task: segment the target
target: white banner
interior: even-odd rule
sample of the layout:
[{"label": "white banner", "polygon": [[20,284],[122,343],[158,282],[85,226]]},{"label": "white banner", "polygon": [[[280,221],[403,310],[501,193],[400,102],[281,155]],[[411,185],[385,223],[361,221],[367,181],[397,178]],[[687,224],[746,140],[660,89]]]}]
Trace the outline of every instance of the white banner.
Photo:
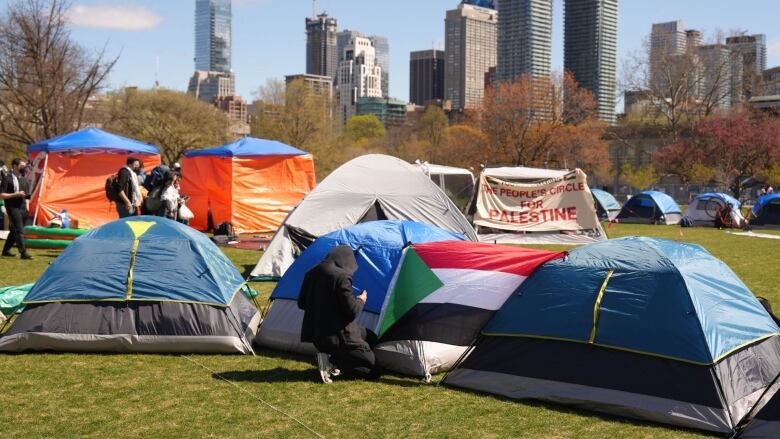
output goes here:
[{"label": "white banner", "polygon": [[587,176],[582,170],[577,169],[559,178],[550,179],[540,183],[514,183],[481,174],[474,225],[509,231],[526,232],[549,232],[601,230],[593,198],[587,183]]}]

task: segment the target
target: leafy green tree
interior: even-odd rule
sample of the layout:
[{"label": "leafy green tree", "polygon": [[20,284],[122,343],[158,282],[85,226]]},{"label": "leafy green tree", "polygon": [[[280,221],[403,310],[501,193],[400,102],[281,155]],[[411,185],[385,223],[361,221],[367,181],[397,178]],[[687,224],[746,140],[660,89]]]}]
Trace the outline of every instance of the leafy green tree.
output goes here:
[{"label": "leafy green tree", "polygon": [[636,168],[629,164],[625,164],[621,170],[622,179],[632,187],[641,190],[647,189],[658,183],[660,179],[655,167],[651,165],[647,165]]},{"label": "leafy green tree", "polygon": [[381,121],[374,114],[369,114],[367,115],[357,115],[352,117],[347,121],[344,129],[344,133],[348,139],[357,142],[368,140],[379,139],[386,137],[386,131]]},{"label": "leafy green tree", "polygon": [[442,109],[434,105],[429,105],[426,109],[417,124],[417,135],[419,139],[427,143],[430,147],[429,160],[434,162],[441,160],[440,153],[441,148],[445,145],[448,137],[449,120]]}]

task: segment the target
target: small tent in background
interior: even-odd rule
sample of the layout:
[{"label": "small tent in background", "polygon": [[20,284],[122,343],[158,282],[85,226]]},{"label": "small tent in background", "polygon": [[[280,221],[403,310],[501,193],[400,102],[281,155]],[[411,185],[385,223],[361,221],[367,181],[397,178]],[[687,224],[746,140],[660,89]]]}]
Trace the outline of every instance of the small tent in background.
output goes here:
[{"label": "small tent in background", "polygon": [[611,414],[718,432],[728,432],[746,415],[780,371],[780,329],[754,295],[728,267],[700,246],[650,238],[621,238],[588,245],[570,251],[566,258],[547,262],[522,284],[487,324],[470,354],[444,379],[446,384],[522,399],[537,399],[567,404]]},{"label": "small tent in background", "polygon": [[674,225],[680,222],[682,215],[679,207],[673,199],[668,195],[664,193],[656,191],[645,191],[630,198],[625,204],[616,218],[620,223],[655,224],[659,224]]},{"label": "small tent in background", "polygon": [[742,224],[745,220],[740,211],[741,205],[739,201],[727,194],[721,193],[704,193],[696,196],[691,202],[684,216],[693,226],[714,226],[717,217],[722,214],[724,208],[728,205],[732,206],[731,215],[731,220],[733,224]]},{"label": "small tent in background", "polygon": [[25,309],[0,340],[0,351],[42,351],[192,353],[252,353],[251,342],[261,318],[258,310],[242,291],[245,286],[242,276],[225,256],[205,235],[179,223],[159,217],[142,216],[120,219],[93,230],[78,238],[48,267],[24,300]]},{"label": "small tent in background", "polygon": [[235,142],[220,147],[186,152],[182,162],[183,178],[181,192],[191,197],[187,205],[195,215],[190,225],[201,231],[209,229],[208,218],[210,214],[214,225],[230,221],[237,233],[266,233],[276,231],[287,215],[303,197],[313,189],[316,183],[313,157],[306,152],[276,141],[246,137]]},{"label": "small tent in background", "polygon": [[417,161],[416,166],[427,175],[428,175],[433,182],[438,185],[445,194],[465,213],[468,211],[469,205],[475,193],[475,179],[473,173],[467,169],[433,164]]},{"label": "small tent in background", "polygon": [[621,209],[621,206],[614,196],[608,192],[600,189],[593,189],[592,187],[591,192],[596,203],[597,212],[600,219],[610,221],[616,218]]},{"label": "small tent in background", "polygon": [[353,287],[357,294],[366,289],[368,300],[358,320],[364,327],[375,328],[389,285],[405,246],[410,244],[444,240],[448,241],[464,239],[464,235],[440,229],[436,227],[409,221],[374,221],[338,230],[321,237],[309,246],[295,261],[276,286],[271,296],[271,305],[256,340],[259,345],[291,352],[315,353],[313,346],[299,342],[303,313],[297,306],[297,300],[304,277],[311,268],[323,261],[331,249],[339,245],[347,245],[355,249],[358,268],[353,279]]},{"label": "small tent in background", "polygon": [[516,289],[538,266],[550,260],[563,257],[564,253],[482,243],[445,241],[417,244],[407,247],[390,284],[376,331],[381,341],[374,349],[377,360],[382,367],[401,373],[429,378],[431,374],[449,370],[476,338],[483,327]]},{"label": "small tent in background", "polygon": [[760,197],[751,212],[751,217],[750,224],[757,226],[780,226],[780,194],[771,194]]},{"label": "small tent in background", "polygon": [[251,274],[255,278],[280,278],[301,252],[318,237],[333,231],[359,223],[378,220],[409,220],[431,225],[464,235],[471,240],[477,240],[473,228],[457,207],[431,180],[412,165],[400,159],[386,155],[368,154],[354,159],[342,165],[321,182],[286,218]]},{"label": "small tent in background", "polygon": [[159,150],[154,146],[120,136],[95,128],[88,128],[37,143],[29,146],[27,151],[32,163],[33,195],[30,208],[36,224],[46,226],[49,220],[63,209],[67,210],[70,218],[78,219],[81,227],[96,227],[119,218],[114,205],[107,199],[105,193],[105,184],[107,179],[125,165],[127,158],[132,156],[141,160],[146,170],[149,171],[160,163]]}]

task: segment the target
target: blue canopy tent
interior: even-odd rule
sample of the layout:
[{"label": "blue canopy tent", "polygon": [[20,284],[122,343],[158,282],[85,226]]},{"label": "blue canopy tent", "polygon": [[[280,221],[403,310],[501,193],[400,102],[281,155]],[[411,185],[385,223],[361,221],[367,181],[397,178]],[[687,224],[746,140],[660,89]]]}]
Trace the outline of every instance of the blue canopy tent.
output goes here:
[{"label": "blue canopy tent", "polygon": [[36,143],[29,146],[27,150],[32,162],[32,177],[33,196],[31,204],[35,225],[47,226],[49,220],[63,209],[67,210],[70,217],[78,220],[82,226],[91,227],[99,226],[116,219],[118,215],[106,197],[104,189],[106,180],[124,166],[128,157],[132,156],[142,161],[145,168],[148,172],[160,163],[159,151],[157,147],[95,128],[87,128]]},{"label": "blue canopy tent", "polygon": [[742,224],[744,218],[741,214],[740,210],[741,204],[736,198],[724,193],[716,193],[706,193],[695,196],[689,205],[685,215],[688,224],[696,226],[714,226],[716,218],[720,215],[722,216],[727,206],[731,206],[731,221],[735,224]]},{"label": "blue canopy tent", "polygon": [[121,219],[92,230],[73,241],[37,281],[24,300],[26,308],[5,336],[0,339],[0,350],[16,351],[35,350],[159,352],[232,352],[251,353],[251,338],[261,318],[256,308],[241,292],[245,285],[243,278],[230,261],[206,236],[182,224],[161,217],[142,216]]},{"label": "blue canopy tent", "polygon": [[751,212],[751,217],[750,224],[758,226],[780,226],[780,194],[771,194],[760,197],[754,206]]},{"label": "blue canopy tent", "polygon": [[616,218],[619,222],[627,223],[654,224],[662,224],[671,225],[678,224],[682,217],[681,210],[674,200],[668,195],[664,193],[656,191],[645,191],[630,198],[625,204]]},{"label": "blue canopy tent", "polygon": [[224,157],[274,156],[279,155],[305,155],[309,153],[278,141],[262,139],[251,137],[244,137],[234,142],[213,148],[194,150],[186,152],[185,157],[213,156]]},{"label": "blue canopy tent", "polygon": [[614,196],[608,192],[600,189],[593,189],[592,187],[591,192],[596,203],[597,213],[601,220],[612,220],[617,216],[621,209],[620,204]]},{"label": "blue canopy tent", "polygon": [[552,260],[540,268],[512,295],[485,328],[471,355],[446,379],[446,383],[520,399],[531,398],[567,403],[613,414],[719,432],[729,432],[752,407],[780,369],[780,329],[754,295],[728,267],[700,246],[650,238],[621,238],[573,249],[565,259]]},{"label": "blue canopy tent", "polygon": [[327,256],[331,249],[339,245],[347,245],[355,249],[358,268],[354,276],[353,285],[356,295],[364,290],[368,291],[368,300],[358,320],[365,326],[371,328],[375,327],[392,277],[395,272],[405,246],[411,243],[415,244],[439,241],[466,240],[464,235],[444,230],[437,227],[405,220],[384,220],[363,223],[335,231],[318,238],[299,256],[278,282],[271,296],[272,303],[256,340],[260,345],[283,350],[306,353],[313,352],[311,346],[300,343],[300,330],[303,314],[297,307],[297,299],[305,274]]}]

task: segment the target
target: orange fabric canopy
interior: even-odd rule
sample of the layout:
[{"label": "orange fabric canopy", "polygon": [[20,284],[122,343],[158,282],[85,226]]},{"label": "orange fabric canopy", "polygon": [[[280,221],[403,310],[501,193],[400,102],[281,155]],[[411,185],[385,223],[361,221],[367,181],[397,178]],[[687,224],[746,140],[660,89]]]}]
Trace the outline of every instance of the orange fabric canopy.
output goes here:
[{"label": "orange fabric canopy", "polygon": [[182,162],[183,178],[181,192],[191,197],[187,205],[196,216],[189,224],[200,231],[208,230],[208,214],[211,213],[213,226],[226,221],[231,223],[237,233],[273,233],[297,204],[316,184],[313,158],[310,154],[291,156],[287,155],[246,157],[227,157],[205,156],[185,157]]},{"label": "orange fabric canopy", "polygon": [[[105,197],[105,181],[125,165],[127,158],[132,154],[112,153],[68,153],[49,153],[46,159],[42,182],[31,200],[30,211],[31,216],[37,214],[36,224],[45,226],[51,218],[59,213],[62,209],[66,209],[70,218],[78,219],[80,227],[85,228],[97,227],[118,218],[115,205]],[[146,170],[150,171],[160,163],[160,156],[134,153],[131,155],[143,161]]]}]

